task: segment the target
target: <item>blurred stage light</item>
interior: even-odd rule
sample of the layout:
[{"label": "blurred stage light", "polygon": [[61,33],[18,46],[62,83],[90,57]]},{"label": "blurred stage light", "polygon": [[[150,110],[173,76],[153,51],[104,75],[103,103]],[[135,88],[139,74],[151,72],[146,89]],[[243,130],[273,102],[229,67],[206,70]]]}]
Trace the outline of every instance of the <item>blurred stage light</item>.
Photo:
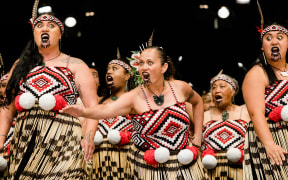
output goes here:
[{"label": "blurred stage light", "polygon": [[65,20],[65,25],[68,27],[74,27],[77,23],[76,19],[73,17],[67,17]]},{"label": "blurred stage light", "polygon": [[38,8],[38,13],[41,14],[48,13],[52,12],[52,7],[50,6],[45,6]]},{"label": "blurred stage light", "polygon": [[182,61],[183,57],[181,56],[179,56],[178,59],[179,62]]},{"label": "blurred stage light", "polygon": [[201,9],[208,9],[209,8],[208,4],[200,4],[199,7]]},{"label": "blurred stage light", "polygon": [[249,4],[250,2],[250,0],[236,0],[236,3],[239,4]]},{"label": "blurred stage light", "polygon": [[229,9],[225,6],[222,6],[218,11],[218,16],[223,19],[224,19],[229,17],[230,13]]}]

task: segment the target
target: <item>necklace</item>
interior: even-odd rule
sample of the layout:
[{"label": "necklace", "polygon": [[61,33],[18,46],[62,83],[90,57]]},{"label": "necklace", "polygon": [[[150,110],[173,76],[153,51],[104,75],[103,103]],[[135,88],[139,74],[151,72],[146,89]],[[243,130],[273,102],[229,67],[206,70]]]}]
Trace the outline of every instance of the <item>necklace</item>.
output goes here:
[{"label": "necklace", "polygon": [[[57,58],[61,55],[61,50],[58,55],[54,57],[47,60],[46,59],[46,63],[48,61],[50,61]],[[43,60],[43,65],[45,65],[45,62]]]},{"label": "necklace", "polygon": [[229,118],[229,114],[227,110],[225,110],[222,114],[222,120],[224,121],[228,119]]},{"label": "necklace", "polygon": [[164,86],[163,85],[163,89],[160,95],[158,97],[152,90],[151,91],[149,87],[147,87],[150,92],[153,93],[153,97],[155,104],[159,106],[163,105],[164,101],[164,94],[162,94],[164,90]]},{"label": "necklace", "polygon": [[114,96],[110,98],[114,101],[118,99],[118,97]]},{"label": "necklace", "polygon": [[286,71],[286,62],[285,65],[283,72],[281,69],[274,66],[270,64],[271,67],[280,71],[281,71],[280,74],[282,76],[287,77],[288,75],[288,71]]}]

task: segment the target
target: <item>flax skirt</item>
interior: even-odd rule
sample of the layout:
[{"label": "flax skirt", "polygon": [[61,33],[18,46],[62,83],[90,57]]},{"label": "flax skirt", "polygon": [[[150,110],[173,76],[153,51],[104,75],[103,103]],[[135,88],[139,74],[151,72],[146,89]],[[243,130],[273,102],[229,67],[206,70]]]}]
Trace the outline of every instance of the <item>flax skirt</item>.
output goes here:
[{"label": "flax skirt", "polygon": [[144,151],[140,150],[133,144],[128,152],[128,158],[127,156],[128,164],[128,179],[139,180],[199,180],[208,178],[206,173],[201,162],[200,156],[198,154],[198,158],[189,164],[187,165],[183,165],[178,162],[177,155],[179,151],[170,151],[170,159],[166,163],[160,164],[156,167],[147,164],[144,158]]},{"label": "flax skirt", "polygon": [[7,152],[1,152],[0,155],[2,157],[7,161],[7,168],[2,171],[0,171],[0,180],[7,180],[8,178],[8,169],[10,160],[9,162],[9,156]]},{"label": "flax skirt", "polygon": [[[288,179],[288,156],[286,153],[285,158],[286,160],[284,161],[282,166],[275,165],[271,165],[270,161],[267,155],[264,147],[257,136],[254,130],[253,122],[249,122],[247,130],[245,137],[244,158],[243,170],[244,168],[244,179],[249,180],[259,179],[278,180]],[[287,153],[288,149],[288,131],[287,122],[281,120],[280,122],[276,123],[272,121],[268,120],[268,125],[275,143],[282,147]]]},{"label": "flax skirt", "polygon": [[80,147],[80,143],[82,136],[82,132],[80,122],[78,118],[75,118],[67,114],[56,114],[52,111],[45,111],[39,108],[37,103],[32,109],[20,112],[17,117],[15,124],[14,134],[12,138],[11,145],[10,164],[9,175],[11,180],[18,179],[64,179],[90,179],[89,174],[89,168],[91,172],[91,165],[87,165],[84,159],[84,154]]},{"label": "flax skirt", "polygon": [[125,145],[114,145],[108,142],[108,141],[107,137],[105,137],[100,145],[95,147],[95,151],[94,152],[92,162],[93,169],[92,174],[92,179],[95,180],[123,180],[127,179],[127,153],[130,147],[133,142],[131,141]]},{"label": "flax skirt", "polygon": [[232,162],[227,159],[226,152],[222,151],[224,152],[219,152],[215,153],[216,155],[217,162],[217,166],[213,169],[205,169],[208,175],[210,180],[242,180],[243,178],[243,168],[242,163],[239,162],[235,163]]},{"label": "flax skirt", "polygon": [[14,130],[14,124],[11,125],[13,126],[11,126],[8,134],[4,143],[4,148],[1,152],[0,150],[0,156],[4,158],[5,159],[7,163],[7,168],[2,171],[0,171],[0,180],[4,180],[8,179],[8,175],[9,169],[8,170],[10,163],[9,156],[10,152],[10,148],[9,148],[10,146],[11,138],[13,134]]}]

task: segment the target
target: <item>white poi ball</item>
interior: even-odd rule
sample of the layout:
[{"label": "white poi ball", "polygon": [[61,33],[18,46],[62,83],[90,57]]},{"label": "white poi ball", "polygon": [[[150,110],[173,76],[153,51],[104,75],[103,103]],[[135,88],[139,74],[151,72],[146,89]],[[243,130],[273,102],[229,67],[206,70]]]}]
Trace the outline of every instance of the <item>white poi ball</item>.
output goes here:
[{"label": "white poi ball", "polygon": [[237,148],[229,148],[227,152],[226,151],[226,155],[228,159],[229,160],[233,162],[238,162],[241,158],[242,154],[241,156],[241,151]]},{"label": "white poi ball", "polygon": [[288,120],[288,105],[287,105],[283,106],[283,107],[281,111],[281,118],[285,121],[287,122]]},{"label": "white poi ball", "polygon": [[97,145],[101,144],[103,141],[103,135],[98,131],[96,131],[94,138],[94,144]]},{"label": "white poi ball", "polygon": [[0,156],[0,171],[1,171],[5,170],[7,166],[7,162],[4,158]]},{"label": "white poi ball", "polygon": [[19,105],[24,109],[29,109],[33,107],[35,103],[36,99],[31,93],[27,92],[25,94],[24,92],[21,96],[20,94],[19,101]]},{"label": "white poi ball", "polygon": [[109,142],[114,145],[119,144],[121,140],[120,132],[117,130],[111,130],[110,132],[109,130],[107,137]]},{"label": "white poi ball", "polygon": [[170,153],[168,149],[164,147],[159,147],[161,148],[157,148],[155,151],[155,155],[154,153],[155,160],[159,163],[164,163],[168,161],[170,156]]},{"label": "white poi ball", "polygon": [[202,158],[202,163],[204,167],[204,168],[208,169],[212,169],[216,167],[217,165],[217,161],[215,157],[211,155],[208,154],[206,155]]},{"label": "white poi ball", "polygon": [[52,95],[54,94],[49,93],[47,94],[42,95],[39,99],[39,105],[42,109],[47,111],[51,110],[55,107],[56,103],[56,100],[54,96]]},{"label": "white poi ball", "polygon": [[192,162],[194,157],[194,155],[192,151],[188,149],[184,149],[180,150],[180,151],[177,156],[178,161],[182,164],[186,165]]}]

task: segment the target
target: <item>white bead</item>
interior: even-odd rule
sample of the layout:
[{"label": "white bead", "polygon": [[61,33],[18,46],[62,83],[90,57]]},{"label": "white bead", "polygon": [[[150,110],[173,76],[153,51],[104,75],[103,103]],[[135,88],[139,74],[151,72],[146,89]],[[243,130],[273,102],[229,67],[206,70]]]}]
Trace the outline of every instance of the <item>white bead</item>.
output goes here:
[{"label": "white bead", "polygon": [[242,154],[241,156],[241,151],[237,148],[229,148],[227,152],[226,151],[226,155],[228,159],[229,160],[233,162],[238,162],[241,158]]},{"label": "white bead", "polygon": [[169,159],[170,153],[168,149],[164,147],[159,147],[161,148],[157,148],[155,151],[155,153],[154,157],[155,155],[155,160],[159,163],[164,163],[168,161]]},{"label": "white bead", "polygon": [[109,142],[114,145],[119,144],[121,140],[120,132],[117,130],[111,130],[110,132],[109,130],[107,137]]},{"label": "white bead", "polygon": [[51,110],[55,107],[56,103],[56,100],[54,96],[53,95],[53,94],[48,93],[50,94],[45,94],[40,97],[39,100],[39,105],[42,109],[47,111]]},{"label": "white bead", "polygon": [[211,155],[208,154],[206,155],[202,158],[202,163],[204,167],[204,168],[208,169],[212,169],[216,167],[217,165],[217,161],[215,157]]},{"label": "white bead", "polygon": [[0,171],[4,171],[5,170],[7,166],[7,162],[4,158],[0,156]]},{"label": "white bead", "polygon": [[98,131],[96,131],[94,138],[94,144],[97,145],[101,144],[103,141],[103,135]]},{"label": "white bead", "polygon": [[27,92],[25,94],[24,92],[21,96],[20,94],[19,101],[19,105],[24,109],[29,109],[33,107],[35,103],[36,99],[31,93]]},{"label": "white bead", "polygon": [[288,105],[286,105],[282,108],[281,113],[281,119],[287,122],[288,122]]},{"label": "white bead", "polygon": [[194,155],[192,151],[188,149],[184,149],[180,150],[180,151],[177,156],[178,161],[182,164],[186,165],[192,162],[194,157]]}]

